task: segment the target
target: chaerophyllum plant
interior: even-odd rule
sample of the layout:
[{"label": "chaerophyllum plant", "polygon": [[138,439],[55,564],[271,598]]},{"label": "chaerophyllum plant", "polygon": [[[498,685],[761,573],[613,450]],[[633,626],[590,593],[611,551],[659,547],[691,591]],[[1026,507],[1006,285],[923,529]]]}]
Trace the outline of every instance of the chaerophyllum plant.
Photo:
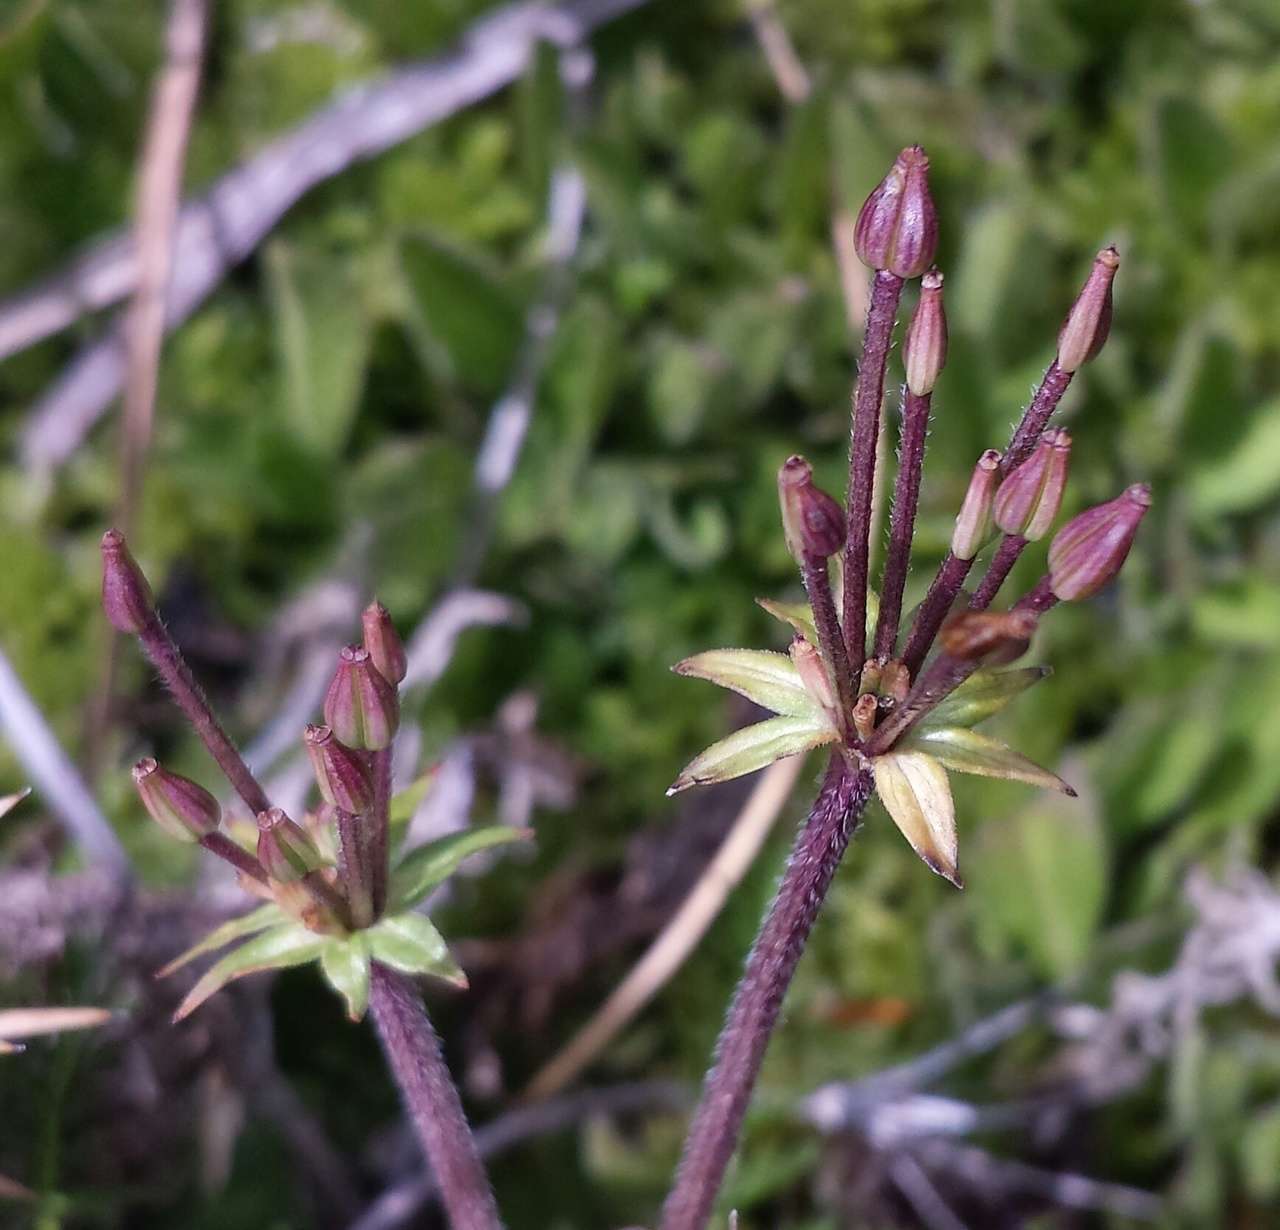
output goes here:
[{"label": "chaerophyllum plant", "polygon": [[[951,771],[1006,778],[1074,793],[1064,781],[1002,742],[974,729],[1047,674],[1045,667],[1004,668],[1024,654],[1041,617],[1058,602],[1089,598],[1117,575],[1151,500],[1142,483],[1070,520],[1049,543],[1047,574],[1005,612],[988,609],[1028,544],[1047,538],[1062,504],[1070,460],[1071,437],[1047,424],[1077,370],[1100,351],[1109,332],[1118,255],[1111,246],[1101,251],[1059,334],[1057,351],[1003,454],[990,449],[977,459],[947,553],[918,609],[901,619],[933,392],[947,354],[942,274],[932,268],[938,227],[923,149],[906,148],[863,206],[856,224],[857,255],[875,271],[853,407],[847,498],[844,505],[815,485],[809,464],[797,455],[781,465],[778,482],[784,537],[800,572],[808,602],[760,602],[795,631],[788,654],[735,648],[701,653],[678,664],[675,670],[738,692],[776,715],[732,734],[701,753],[682,771],[669,792],[736,777],[817,747],[831,748],[825,777],[758,934],[726,1019],[661,1222],[662,1230],[702,1230],[713,1210],[780,1007],[830,883],[864,809],[874,794],[925,864],[960,888]],[[905,332],[899,459],[879,595],[869,587],[869,548],[885,368],[904,284],[920,277],[919,302]],[[963,587],[979,556],[993,543],[984,575],[971,592]]]},{"label": "chaerophyllum plant", "polygon": [[180,1021],[228,983],[245,975],[315,962],[354,1022],[370,1012],[455,1229],[494,1230],[502,1224],[457,1093],[412,976],[429,976],[462,988],[467,981],[435,925],[417,907],[474,852],[530,837],[529,831],[497,826],[467,830],[403,852],[396,840],[416,801],[414,789],[392,798],[390,756],[400,717],[399,685],[407,673],[406,654],[387,611],[376,601],[362,613],[362,643],[344,647],[324,701],[324,725],[307,725],[302,738],[323,801],[298,822],[274,806],[217,719],[157,611],[149,585],[119,532],[112,530],[102,540],[104,610],[115,629],[133,635],[252,818],[252,825],[225,820],[218,799],[202,786],[145,757],[132,770],[146,812],[173,838],[201,846],[233,867],[245,891],[262,904],[214,930],[161,971],[163,976],[232,945],[198,980],[174,1014]]}]

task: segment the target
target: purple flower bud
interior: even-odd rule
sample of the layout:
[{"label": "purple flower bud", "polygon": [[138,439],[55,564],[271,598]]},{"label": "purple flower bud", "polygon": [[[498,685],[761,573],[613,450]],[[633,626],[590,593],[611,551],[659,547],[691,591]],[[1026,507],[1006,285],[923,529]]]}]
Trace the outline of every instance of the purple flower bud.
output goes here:
[{"label": "purple flower bud", "polygon": [[1020,536],[1029,541],[1037,541],[1049,531],[1060,510],[1067,480],[1072,439],[1066,429],[1050,428],[1042,436],[1029,457],[1007,475],[995,496],[993,510],[995,524],[1006,534]]},{"label": "purple flower bud", "polygon": [[258,831],[257,857],[270,878],[284,884],[300,880],[321,866],[323,858],[307,833],[280,808],[274,807],[259,814],[257,818]]},{"label": "purple flower bud", "polygon": [[988,448],[980,457],[974,468],[962,506],[956,520],[951,541],[951,552],[957,559],[970,560],[979,552],[990,534],[992,506],[999,479],[1000,452]]},{"label": "purple flower bud", "polygon": [[368,651],[360,646],[346,646],[341,650],[339,665],[324,701],[325,720],[338,740],[349,748],[378,750],[390,746],[399,722],[399,703],[395,686],[386,680],[375,667]]},{"label": "purple flower bud", "polygon": [[1126,559],[1141,521],[1151,503],[1150,487],[1143,482],[1129,487],[1116,499],[1086,510],[1067,523],[1054,538],[1048,552],[1050,588],[1059,600],[1070,601],[1091,597],[1115,577]]},{"label": "purple flower bud", "polygon": [[1113,307],[1112,286],[1120,261],[1118,251],[1111,246],[1100,251],[1095,259],[1090,275],[1072,307],[1059,333],[1057,363],[1062,372],[1072,373],[1099,353],[1107,339],[1111,324]]},{"label": "purple flower bud", "polygon": [[936,249],[938,229],[936,210],[928,186],[928,160],[921,146],[905,148],[898,156],[889,173],[869,196],[859,212],[855,227],[855,249],[860,260],[877,271],[886,270],[901,278],[919,277],[932,264]]},{"label": "purple flower bud", "polygon": [[986,665],[1003,665],[1016,659],[1026,652],[1039,619],[1032,611],[1016,610],[1007,612],[965,611],[952,616],[942,627],[939,638],[941,646],[948,655],[964,661],[980,661]]},{"label": "purple flower bud", "polygon": [[153,820],[171,836],[183,842],[195,843],[217,831],[221,817],[221,808],[216,798],[196,782],[162,768],[154,758],[145,758],[137,762],[132,771],[133,779],[143,805]]},{"label": "purple flower bud", "polygon": [[369,810],[373,802],[373,786],[368,766],[364,757],[340,743],[329,726],[307,725],[304,731],[304,743],[314,771],[321,794],[326,801],[346,812],[361,814]]},{"label": "purple flower bud", "polygon": [[907,386],[911,393],[921,396],[931,393],[946,360],[948,340],[948,332],[943,300],[943,275],[934,268],[923,276],[918,305],[906,332],[904,343],[904,357]]},{"label": "purple flower bud", "polygon": [[100,544],[103,562],[102,601],[104,611],[109,621],[118,631],[135,634],[141,631],[154,613],[154,600],[149,584],[130,552],[124,537],[119,531],[111,529],[104,534]]},{"label": "purple flower bud", "polygon": [[362,616],[363,642],[376,669],[391,684],[400,684],[407,672],[407,658],[403,644],[385,607],[380,602],[374,602],[365,609]]},{"label": "purple flower bud", "polygon": [[798,562],[807,556],[825,558],[833,554],[843,546],[845,537],[845,521],[843,509],[836,500],[813,483],[812,469],[805,459],[797,455],[789,458],[780,469],[778,477],[779,496],[785,537],[789,551]]}]

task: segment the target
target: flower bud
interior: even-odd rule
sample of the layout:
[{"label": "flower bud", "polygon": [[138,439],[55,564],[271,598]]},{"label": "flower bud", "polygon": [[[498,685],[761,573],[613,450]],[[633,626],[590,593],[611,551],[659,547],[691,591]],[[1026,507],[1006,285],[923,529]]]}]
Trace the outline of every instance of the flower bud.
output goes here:
[{"label": "flower bud", "polygon": [[257,820],[258,828],[257,857],[270,878],[284,884],[300,880],[321,866],[322,860],[318,850],[306,832],[280,808],[274,807],[258,814]]},{"label": "flower bud", "polygon": [[1107,339],[1111,324],[1113,307],[1112,284],[1120,262],[1119,254],[1112,245],[1098,252],[1088,279],[1074,303],[1059,333],[1057,363],[1062,372],[1072,373],[1099,353]]},{"label": "flower bud", "polygon": [[374,602],[365,609],[362,616],[363,643],[376,669],[390,684],[400,684],[407,672],[407,658],[403,644],[385,607],[380,602]]},{"label": "flower bud", "polygon": [[395,686],[386,680],[375,667],[368,651],[360,646],[346,646],[341,650],[338,668],[326,695],[323,708],[326,722],[338,740],[349,748],[376,750],[390,746],[399,722],[399,702]]},{"label": "flower bud", "polygon": [[904,343],[904,358],[907,386],[911,393],[920,396],[931,393],[946,360],[948,340],[948,332],[943,300],[943,274],[933,268],[923,276],[918,305],[906,332]]},{"label": "flower bud", "polygon": [[994,522],[1004,533],[1020,536],[1029,541],[1037,541],[1049,531],[1060,509],[1066,485],[1072,439],[1066,429],[1052,428],[1044,432],[1030,456],[1007,475],[996,494],[993,507]]},{"label": "flower bud", "polygon": [[990,534],[992,506],[999,479],[1000,452],[989,448],[980,457],[974,468],[961,508],[956,520],[951,541],[951,553],[960,560],[971,560],[979,552]]},{"label": "flower bud", "polygon": [[1131,547],[1139,525],[1151,502],[1150,487],[1143,482],[1131,486],[1115,499],[1082,512],[1063,527],[1052,541],[1048,554],[1050,588],[1059,600],[1070,601],[1091,597],[1107,584],[1119,571]]},{"label": "flower bud", "polygon": [[799,563],[807,556],[825,559],[843,547],[845,536],[845,519],[842,507],[836,500],[814,484],[810,464],[798,455],[788,459],[779,471],[778,485],[785,539],[790,553]]},{"label": "flower bud", "polygon": [[147,757],[137,762],[132,771],[133,779],[143,805],[153,820],[171,836],[183,842],[194,843],[216,831],[221,820],[221,808],[216,798],[196,782],[162,768],[155,759]]},{"label": "flower bud", "polygon": [[124,537],[119,531],[111,529],[104,534],[100,544],[103,562],[102,601],[104,611],[109,621],[118,631],[136,634],[142,630],[154,613],[155,603],[149,584],[130,552]]},{"label": "flower bud", "polygon": [[304,743],[322,796],[327,802],[344,811],[359,814],[367,812],[373,803],[373,788],[370,773],[364,757],[340,743],[329,726],[307,725],[304,731]]},{"label": "flower bud", "polygon": [[919,277],[932,264],[937,244],[937,215],[928,184],[928,160],[921,146],[912,146],[901,151],[888,174],[866,200],[859,213],[855,227],[855,249],[860,260],[877,271],[886,270],[901,278]]},{"label": "flower bud", "polygon": [[834,714],[838,708],[829,672],[818,649],[802,636],[796,636],[789,647],[789,654],[806,691],[827,713]]},{"label": "flower bud", "polygon": [[1013,661],[1026,652],[1039,619],[1032,611],[1016,610],[1007,612],[963,611],[951,617],[942,627],[939,637],[942,648],[950,656],[966,661],[979,661],[986,665],[1002,665]]}]

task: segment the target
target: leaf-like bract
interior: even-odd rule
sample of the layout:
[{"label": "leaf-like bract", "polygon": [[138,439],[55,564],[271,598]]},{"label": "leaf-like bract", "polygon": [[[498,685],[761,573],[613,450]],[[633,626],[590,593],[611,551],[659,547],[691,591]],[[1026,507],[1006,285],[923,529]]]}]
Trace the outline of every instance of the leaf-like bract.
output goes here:
[{"label": "leaf-like bract", "polygon": [[928,754],[953,771],[1023,782],[1039,787],[1057,790],[1073,796],[1076,792],[1059,777],[998,740],[971,730],[956,728],[915,730],[898,746],[903,750],[912,750]]},{"label": "leaf-like bract", "polygon": [[957,871],[957,845],[954,803],[946,771],[933,757],[919,752],[893,752],[874,758],[873,765],[877,792],[890,816],[916,852],[931,869],[962,888]]},{"label": "leaf-like bract", "polygon": [[234,941],[256,933],[287,919],[284,911],[275,903],[268,903],[233,919],[217,927],[196,944],[188,949],[157,972],[156,978],[167,977],[196,958],[224,947]]},{"label": "leaf-like bract", "polygon": [[812,718],[776,717],[741,729],[712,745],[688,764],[668,791],[669,795],[695,785],[726,781],[762,768],[775,761],[833,741],[839,736],[822,715]]},{"label": "leaf-like bract", "polygon": [[1048,667],[1030,667],[1004,671],[978,670],[922,718],[918,730],[975,726],[1000,712],[1014,698],[1051,673]]},{"label": "leaf-like bract", "polygon": [[406,909],[418,903],[435,887],[452,874],[468,856],[488,848],[531,839],[533,830],[501,826],[488,826],[453,833],[411,850],[393,873],[391,895],[395,910]]},{"label": "leaf-like bract", "polygon": [[331,986],[345,1001],[349,1019],[354,1022],[362,1019],[367,1008],[370,982],[370,959],[369,946],[365,933],[358,931],[349,936],[329,938],[320,954],[320,964],[324,976]]},{"label": "leaf-like bract", "polygon": [[434,975],[463,989],[468,985],[466,977],[451,955],[441,934],[425,916],[413,912],[387,916],[366,933],[372,957],[405,973]]},{"label": "leaf-like bract", "polygon": [[673,668],[677,674],[701,678],[739,693],[755,703],[780,715],[808,718],[819,716],[820,708],[805,687],[795,666],[787,654],[770,651],[742,649],[725,649],[700,653],[682,661]]}]

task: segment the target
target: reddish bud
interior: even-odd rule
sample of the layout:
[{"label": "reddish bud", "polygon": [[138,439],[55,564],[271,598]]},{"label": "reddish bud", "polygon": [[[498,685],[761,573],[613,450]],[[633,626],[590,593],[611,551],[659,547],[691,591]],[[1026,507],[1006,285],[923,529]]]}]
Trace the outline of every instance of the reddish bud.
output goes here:
[{"label": "reddish bud", "polygon": [[373,803],[373,788],[370,773],[364,757],[340,743],[329,726],[309,725],[304,729],[304,743],[322,796],[327,802],[344,811],[358,814],[367,812]]},{"label": "reddish bud", "polygon": [[407,658],[403,644],[385,607],[380,602],[374,602],[365,609],[362,616],[363,643],[376,669],[391,684],[400,684],[407,672]]},{"label": "reddish bud", "polygon": [[1129,487],[1117,498],[1084,511],[1065,525],[1053,539],[1048,552],[1050,588],[1059,600],[1070,601],[1091,597],[1107,584],[1119,571],[1130,550],[1138,528],[1151,503],[1150,487],[1143,482]]},{"label": "reddish bud", "polygon": [[928,186],[928,160],[921,146],[911,146],[899,153],[889,173],[869,196],[859,212],[855,228],[855,249],[860,260],[877,271],[886,270],[901,278],[919,277],[932,264],[936,249],[938,229],[936,210]]},{"label": "reddish bud", "polygon": [[1059,333],[1057,361],[1059,368],[1065,372],[1072,373],[1099,353],[1107,339],[1111,324],[1113,308],[1112,286],[1120,261],[1118,251],[1112,246],[1101,250],[1095,259],[1090,275],[1072,307]]},{"label": "reddish bud", "polygon": [[341,650],[339,665],[324,701],[324,719],[338,740],[349,748],[376,750],[390,746],[399,722],[399,703],[395,685],[387,681],[375,667],[368,651],[361,646],[346,646]]},{"label": "reddish bud", "polygon": [[300,880],[321,866],[322,860],[319,851],[305,831],[280,808],[274,807],[259,814],[257,818],[258,832],[257,854],[259,861],[271,879],[283,883],[290,883]]},{"label": "reddish bud", "polygon": [[216,798],[196,782],[162,768],[154,758],[145,758],[137,762],[132,771],[133,779],[143,805],[153,820],[171,836],[188,843],[198,842],[217,830],[221,819],[221,808]]},{"label": "reddish bud", "polygon": [[911,393],[920,396],[931,393],[946,360],[948,341],[948,331],[943,299],[943,275],[934,268],[926,273],[922,280],[919,302],[906,332],[904,343],[904,358],[907,386]]},{"label": "reddish bud", "polygon": [[981,456],[976,464],[960,511],[956,519],[951,542],[951,553],[961,560],[970,560],[979,552],[990,534],[992,507],[999,480],[1000,452],[989,448]]},{"label": "reddish bud", "polygon": [[109,621],[118,631],[135,634],[141,631],[154,614],[155,604],[149,584],[130,552],[124,537],[119,531],[112,529],[104,533],[101,543],[103,565],[102,598],[103,609]]},{"label": "reddish bud", "polygon": [[810,464],[801,456],[791,456],[781,468],[778,477],[779,496],[785,537],[789,551],[798,562],[807,557],[827,558],[843,546],[845,538],[845,519],[842,507],[835,499],[814,484]]},{"label": "reddish bud", "polygon": [[1016,659],[1026,652],[1039,619],[1032,611],[1016,610],[1007,612],[961,612],[950,618],[942,627],[939,639],[943,650],[951,656],[966,661],[980,661],[986,665],[1003,665]]},{"label": "reddish bud", "polygon": [[1029,541],[1037,541],[1049,531],[1060,509],[1066,485],[1071,447],[1071,435],[1064,429],[1052,428],[1044,432],[1030,456],[1007,475],[995,496],[993,514],[996,525],[1007,534],[1020,536]]}]

